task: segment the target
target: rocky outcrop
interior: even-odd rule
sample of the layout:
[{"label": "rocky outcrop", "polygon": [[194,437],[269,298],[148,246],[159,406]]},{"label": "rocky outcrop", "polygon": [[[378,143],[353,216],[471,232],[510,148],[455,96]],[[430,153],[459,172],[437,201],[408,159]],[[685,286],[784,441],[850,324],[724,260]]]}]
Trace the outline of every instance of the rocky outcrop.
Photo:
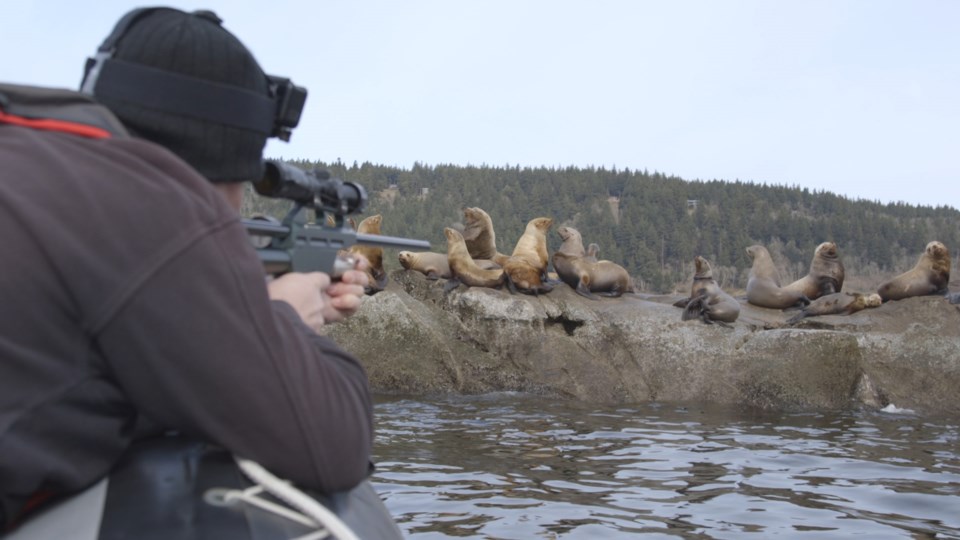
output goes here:
[{"label": "rocky outcrop", "polygon": [[929,413],[960,414],[960,311],[940,297],[910,298],[848,316],[827,316],[805,319],[793,326],[784,325],[790,314],[743,304],[740,319],[729,328],[681,319],[681,309],[671,306],[680,296],[627,295],[617,299],[588,300],[562,285],[543,296],[511,295],[505,290],[462,287],[443,295],[444,280],[432,281],[413,271],[396,271],[385,291],[366,298],[357,315],[328,329],[331,336],[363,361],[375,392],[397,394],[478,393],[497,391],[520,391],[608,403],[652,401],[724,403],[792,410],[831,409],[892,404]]}]

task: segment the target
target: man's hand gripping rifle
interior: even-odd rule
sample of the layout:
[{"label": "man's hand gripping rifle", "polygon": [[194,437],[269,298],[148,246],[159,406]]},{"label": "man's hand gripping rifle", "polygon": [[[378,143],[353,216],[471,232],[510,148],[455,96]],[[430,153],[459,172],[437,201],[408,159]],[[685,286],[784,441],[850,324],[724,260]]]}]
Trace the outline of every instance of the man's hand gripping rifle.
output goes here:
[{"label": "man's hand gripping rifle", "polygon": [[[363,211],[367,202],[367,193],[361,185],[331,178],[327,171],[306,172],[296,167],[278,161],[266,160],[264,177],[253,185],[255,190],[261,196],[289,199],[294,205],[280,223],[254,219],[243,219],[268,274],[280,274],[291,271],[298,272],[323,271],[335,279],[345,271],[354,268],[356,261],[337,255],[355,244],[417,249],[430,249],[430,242],[404,238],[356,233],[345,221],[345,217]],[[313,212],[313,221],[309,223],[304,213],[305,208]],[[334,224],[328,224],[328,216]]]}]

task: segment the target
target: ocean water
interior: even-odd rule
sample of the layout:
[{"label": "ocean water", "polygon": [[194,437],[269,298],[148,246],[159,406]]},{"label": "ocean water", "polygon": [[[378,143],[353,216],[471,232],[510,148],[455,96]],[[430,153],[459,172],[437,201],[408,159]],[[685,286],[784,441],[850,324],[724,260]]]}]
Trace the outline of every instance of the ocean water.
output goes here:
[{"label": "ocean water", "polygon": [[549,539],[556,538],[838,538],[895,539],[960,538],[960,418],[932,418],[892,407],[886,411],[777,413],[712,405],[643,403],[632,406],[602,406],[513,394],[427,399],[381,398],[376,405],[376,472],[372,481],[407,538]]}]

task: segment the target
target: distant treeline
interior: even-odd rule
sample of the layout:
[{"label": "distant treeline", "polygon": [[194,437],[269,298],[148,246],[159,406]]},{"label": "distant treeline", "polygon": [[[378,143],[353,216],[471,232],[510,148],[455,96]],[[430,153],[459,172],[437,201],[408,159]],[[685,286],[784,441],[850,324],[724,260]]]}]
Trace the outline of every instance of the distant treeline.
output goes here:
[{"label": "distant treeline", "polygon": [[[580,230],[585,243],[599,243],[601,257],[624,265],[645,291],[668,292],[692,276],[692,260],[697,254],[708,258],[722,287],[744,288],[751,262],[744,249],[753,244],[765,244],[780,266],[782,280],[789,281],[806,274],[816,245],[827,240],[838,243],[848,275],[871,276],[910,269],[929,240],[941,240],[955,257],[960,246],[960,211],[950,207],[920,207],[901,203],[881,204],[798,187],[772,186],[736,181],[690,181],[656,172],[600,168],[492,166],[420,165],[407,169],[363,163],[351,165],[290,160],[304,169],[317,167],[329,170],[333,175],[363,185],[371,198],[365,215],[383,214],[382,234],[430,240],[434,251],[446,251],[443,228],[462,221],[462,206],[482,207],[493,218],[499,251],[509,253],[529,220],[543,215],[554,218],[554,230],[564,224]],[[279,216],[288,205],[250,196],[244,213],[261,212]],[[548,240],[551,252],[561,244],[559,237],[553,232]],[[386,258],[396,264],[394,255]]]}]

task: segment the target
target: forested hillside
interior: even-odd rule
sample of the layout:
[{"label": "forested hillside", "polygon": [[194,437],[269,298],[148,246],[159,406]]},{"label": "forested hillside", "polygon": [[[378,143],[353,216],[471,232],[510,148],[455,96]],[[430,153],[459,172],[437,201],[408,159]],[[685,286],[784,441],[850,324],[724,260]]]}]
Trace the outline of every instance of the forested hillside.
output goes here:
[{"label": "forested hillside", "polygon": [[[382,234],[430,240],[434,251],[446,251],[442,228],[461,222],[463,205],[486,209],[494,221],[499,251],[509,253],[529,220],[543,215],[554,218],[554,229],[567,224],[581,231],[585,243],[598,242],[601,257],[623,264],[647,292],[669,292],[692,276],[692,259],[699,254],[710,260],[720,283],[727,288],[744,288],[751,263],[744,248],[757,243],[767,246],[780,268],[784,282],[805,275],[815,247],[824,240],[838,243],[848,276],[870,277],[910,269],[929,240],[944,241],[955,257],[960,246],[960,211],[947,206],[935,208],[847,199],[828,192],[813,192],[801,188],[726,181],[693,182],[655,172],[611,169],[498,166],[414,165],[410,170],[376,165],[290,161],[301,168],[321,167],[344,179],[364,185],[371,199],[364,215],[383,214]],[[279,216],[287,205],[249,196],[245,212],[264,212]],[[549,247],[555,250],[561,240],[552,232]],[[388,254],[386,260],[396,268],[396,254]]]}]

